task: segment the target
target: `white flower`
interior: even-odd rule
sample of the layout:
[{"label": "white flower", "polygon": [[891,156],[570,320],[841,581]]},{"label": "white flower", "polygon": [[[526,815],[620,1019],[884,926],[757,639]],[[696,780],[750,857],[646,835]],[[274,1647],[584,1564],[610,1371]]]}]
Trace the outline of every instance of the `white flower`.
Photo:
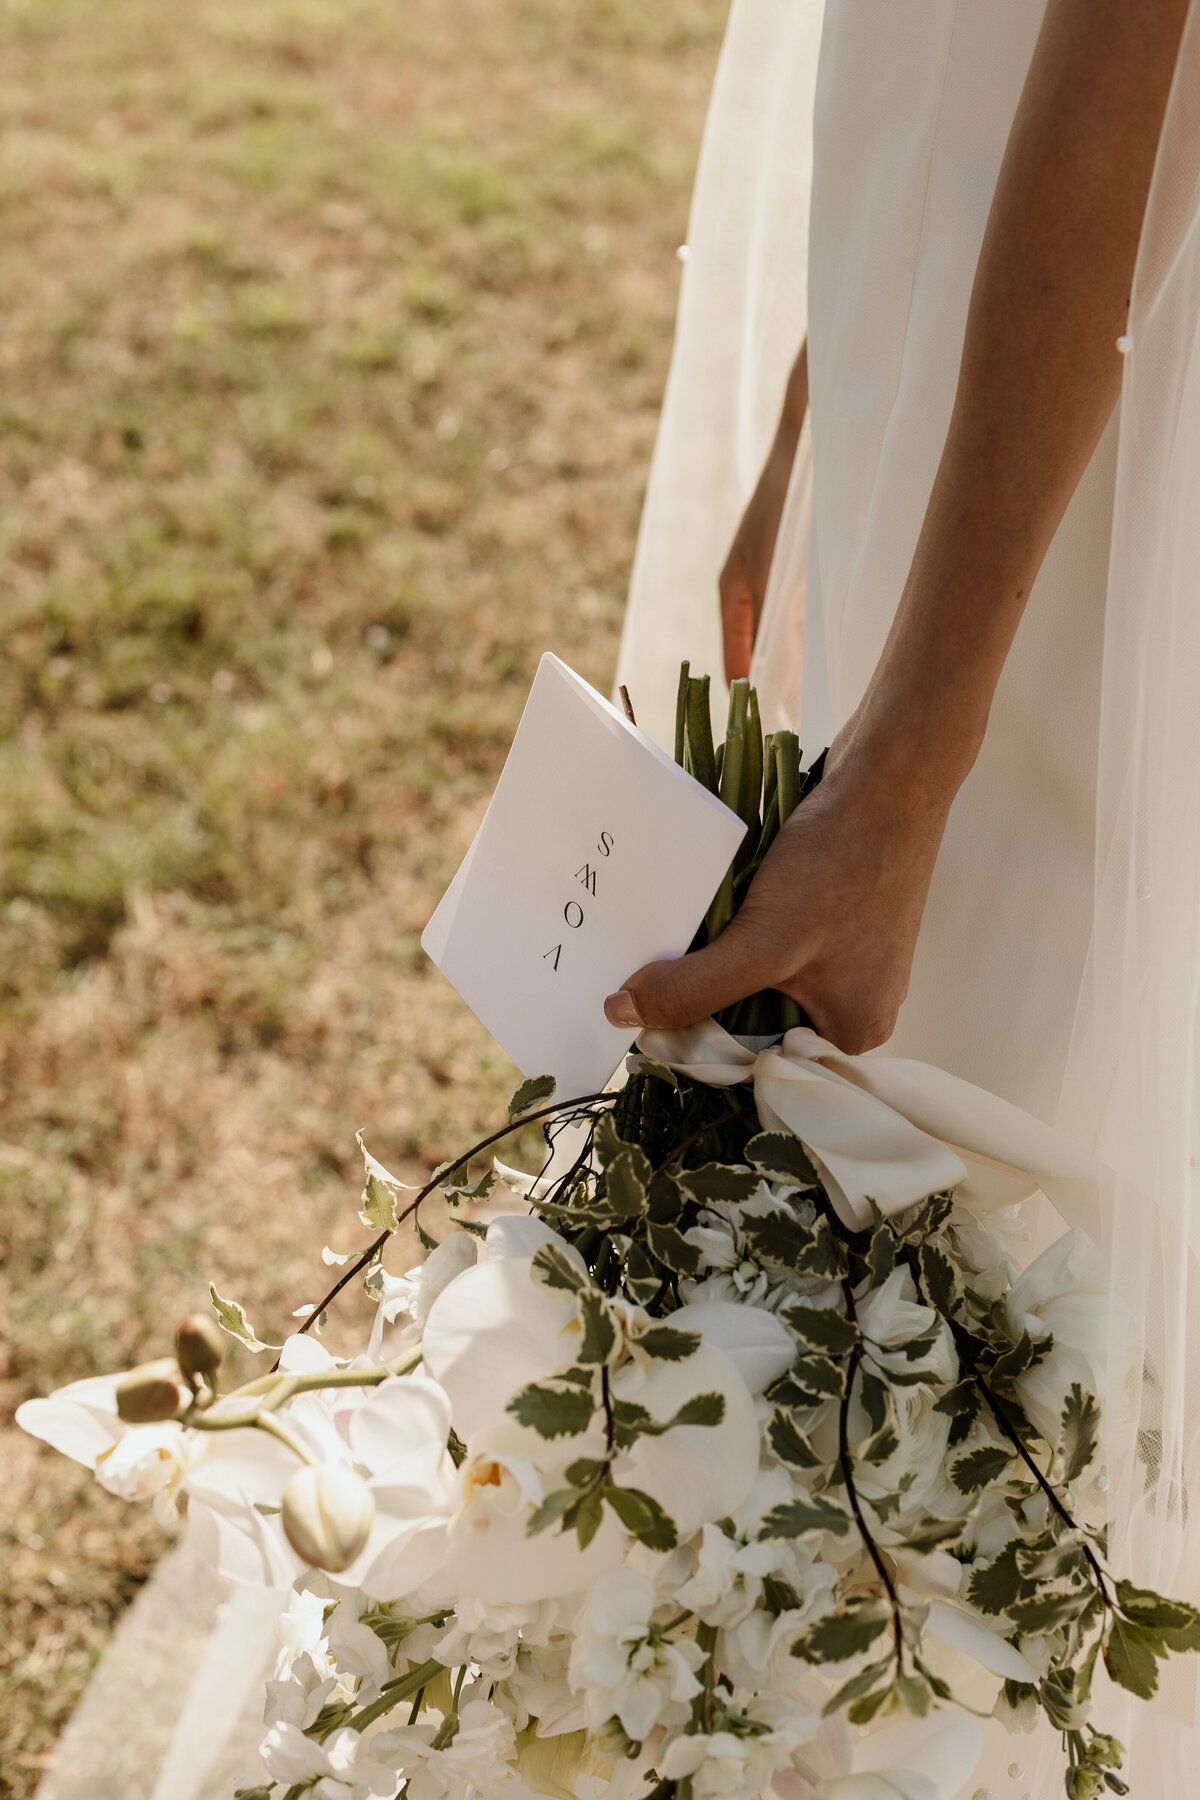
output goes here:
[{"label": "white flower", "polygon": [[313,1723],[338,1684],[335,1676],[327,1675],[317,1667],[311,1655],[306,1652],[296,1658],[292,1665],[290,1678],[269,1680],[266,1685],[264,1723],[269,1726],[289,1722],[304,1731]]},{"label": "white flower", "polygon": [[486,1793],[511,1776],[516,1743],[511,1721],[499,1707],[482,1696],[476,1699],[474,1687],[466,1689],[459,1706],[457,1727],[444,1745],[434,1747],[444,1721],[436,1711],[427,1711],[414,1723],[373,1739],[373,1747],[401,1771],[408,1784],[408,1800],[459,1800],[474,1789]]},{"label": "white flower", "polygon": [[175,1422],[128,1426],[117,1417],[116,1390],[124,1375],[119,1373],[80,1380],[62,1387],[47,1397],[29,1400],[16,1409],[16,1422],[26,1431],[93,1471],[102,1488],[124,1499],[154,1499],[156,1515],[168,1524],[175,1516],[175,1498],[185,1465],[186,1443],[183,1428]]},{"label": "white flower", "polygon": [[365,1800],[378,1795],[393,1800],[399,1781],[389,1758],[381,1754],[381,1738],[364,1744],[358,1732],[348,1727],[339,1728],[321,1745],[311,1740],[295,1723],[285,1722],[272,1727],[259,1750],[268,1774],[276,1781],[291,1784],[313,1784],[305,1790],[317,1800]]},{"label": "white flower", "polygon": [[530,1650],[548,1645],[560,1609],[557,1600],[501,1604],[488,1602],[468,1593],[458,1600],[452,1619],[447,1623],[435,1655],[449,1668],[471,1661],[490,1680],[503,1680],[516,1670],[519,1647]]},{"label": "white flower", "polygon": [[[402,1276],[396,1277],[380,1270],[380,1297],[367,1351],[368,1360],[376,1362],[395,1355],[420,1341],[429,1310],[437,1296],[451,1280],[475,1263],[478,1253],[477,1240],[468,1232],[453,1230],[430,1252],[426,1259]],[[394,1326],[398,1320],[404,1321],[397,1330],[385,1331],[386,1327]]]},{"label": "white flower", "polygon": [[651,1579],[625,1567],[606,1574],[594,1586],[580,1620],[570,1657],[569,1678],[575,1691],[583,1696],[586,1721],[594,1731],[615,1716],[630,1739],[639,1744],[657,1724],[684,1723],[691,1700],[702,1690],[695,1673],[706,1658],[694,1640],[668,1640],[653,1628],[650,1617],[658,1601]]},{"label": "white flower", "polygon": [[368,1705],[378,1698],[384,1682],[389,1679],[391,1671],[386,1647],[375,1631],[355,1617],[353,1607],[348,1598],[341,1601],[334,1610],[327,1627],[328,1650],[342,1688],[362,1705]]},{"label": "white flower", "polygon": [[662,1754],[658,1764],[663,1777],[676,1781],[690,1777],[693,1793],[701,1800],[754,1800],[780,1771],[791,1768],[796,1750],[815,1735],[821,1719],[796,1703],[783,1697],[756,1696],[746,1707],[755,1725],[769,1724],[774,1728],[743,1733],[727,1729],[675,1737]]},{"label": "white flower", "polygon": [[982,1728],[975,1718],[952,1708],[939,1708],[923,1719],[909,1719],[855,1740],[843,1715],[823,1719],[816,1738],[798,1752],[794,1769],[776,1774],[772,1785],[783,1800],[955,1800],[978,1764],[983,1744]]},{"label": "white flower", "polygon": [[1047,1248],[1017,1278],[1007,1296],[1006,1309],[1011,1329],[1017,1334],[1026,1329],[1035,1340],[1052,1334],[1054,1343],[1047,1357],[1014,1383],[1028,1417],[1051,1445],[1057,1444],[1061,1427],[1061,1415],[1068,1388],[1076,1382],[1093,1395],[1102,1395],[1108,1358],[1108,1337],[1114,1326],[1113,1302],[1105,1295],[1095,1253],[1075,1231],[1069,1231]]}]

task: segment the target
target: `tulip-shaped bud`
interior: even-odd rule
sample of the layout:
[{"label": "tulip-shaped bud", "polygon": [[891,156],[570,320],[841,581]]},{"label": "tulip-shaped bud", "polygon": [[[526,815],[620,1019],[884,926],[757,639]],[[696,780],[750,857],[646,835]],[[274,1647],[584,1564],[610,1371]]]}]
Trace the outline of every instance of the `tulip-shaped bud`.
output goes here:
[{"label": "tulip-shaped bud", "polygon": [[173,1358],[163,1358],[134,1368],[123,1377],[116,1389],[117,1416],[126,1424],[145,1424],[161,1422],[177,1417],[189,1403],[191,1396],[181,1376],[179,1366]]},{"label": "tulip-shaped bud", "polygon": [[176,1332],[176,1351],[179,1365],[185,1376],[212,1377],[220,1367],[224,1357],[224,1349],[220,1330],[212,1319],[201,1313],[192,1313],[181,1322]]},{"label": "tulip-shaped bud", "polygon": [[1108,1734],[1094,1734],[1087,1746],[1086,1755],[1089,1762],[1115,1768],[1120,1768],[1125,1752],[1124,1745]]},{"label": "tulip-shaped bud", "polygon": [[345,1467],[320,1465],[303,1467],[292,1476],[283,1491],[281,1508],[283,1529],[294,1550],[309,1564],[335,1574],[349,1567],[365,1546],[375,1514],[375,1501],[371,1489],[357,1473]]}]

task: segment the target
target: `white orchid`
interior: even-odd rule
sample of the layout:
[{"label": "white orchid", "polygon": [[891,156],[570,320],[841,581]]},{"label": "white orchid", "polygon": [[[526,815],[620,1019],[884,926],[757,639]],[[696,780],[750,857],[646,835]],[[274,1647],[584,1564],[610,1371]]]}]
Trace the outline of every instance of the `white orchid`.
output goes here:
[{"label": "white orchid", "polygon": [[430,1307],[442,1289],[478,1259],[478,1242],[470,1233],[453,1229],[429,1254],[426,1259],[401,1276],[392,1276],[381,1268],[378,1277],[378,1304],[367,1351],[367,1359],[373,1363],[397,1356],[400,1352],[420,1342]]},{"label": "white orchid", "polygon": [[843,1716],[825,1718],[812,1742],[798,1751],[794,1768],[775,1775],[772,1786],[782,1800],[955,1800],[975,1769],[982,1751],[983,1735],[978,1720],[964,1712],[948,1708],[935,1711],[923,1719],[909,1719],[855,1739]]},{"label": "white orchid", "polygon": [[118,1417],[116,1391],[124,1377],[120,1373],[84,1379],[64,1386],[48,1396],[26,1401],[16,1410],[16,1421],[24,1430],[92,1470],[101,1486],[119,1498],[140,1500],[153,1499],[157,1517],[165,1524],[175,1519],[175,1501],[186,1462],[187,1448],[183,1428],[172,1421],[143,1425],[127,1425]]}]

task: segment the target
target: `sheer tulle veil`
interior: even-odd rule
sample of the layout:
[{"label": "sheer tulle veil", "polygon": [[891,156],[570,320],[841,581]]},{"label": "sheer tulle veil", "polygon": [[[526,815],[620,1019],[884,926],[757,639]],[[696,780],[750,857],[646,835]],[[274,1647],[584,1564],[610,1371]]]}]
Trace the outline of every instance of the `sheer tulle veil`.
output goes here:
[{"label": "sheer tulle veil", "polygon": [[[1108,1471],[1113,1563],[1136,1578],[1200,1601],[1200,1529],[1189,1528],[1200,1499],[1200,553],[1200,0],[1194,0],[1174,81],[1138,261],[1125,367],[1104,647],[1092,949],[1079,1001],[1059,1123],[1115,1170],[1115,1199],[1106,1241],[1113,1287],[1141,1338],[1131,1393],[1136,1424],[1113,1447]],[[680,656],[714,673],[721,666],[714,589],[722,559],[771,437],[788,366],[804,331],[812,105],[822,12],[819,0],[734,0],[697,174],[673,359],[632,581],[620,676],[631,686],[641,723],[668,740]],[[218,1591],[176,1553],[125,1625],[42,1788],[47,1800],[214,1794],[235,1719],[252,1734],[257,1676],[273,1635],[269,1604],[217,1609]],[[798,720],[809,509],[809,448],[802,442],[782,525],[755,664],[767,724],[799,723],[811,749],[826,739],[831,723],[809,702]],[[1195,1754],[1194,1697],[1182,1675],[1166,1684],[1159,1704],[1124,1722],[1135,1792],[1148,1797],[1189,1791]],[[1033,1771],[992,1791],[1039,1799],[1060,1789]]]}]

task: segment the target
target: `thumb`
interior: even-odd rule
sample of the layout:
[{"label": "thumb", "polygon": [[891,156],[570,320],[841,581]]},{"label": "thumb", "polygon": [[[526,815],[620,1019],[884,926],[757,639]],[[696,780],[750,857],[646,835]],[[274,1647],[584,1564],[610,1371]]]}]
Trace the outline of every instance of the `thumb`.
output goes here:
[{"label": "thumb", "polygon": [[713,944],[680,958],[647,964],[628,979],[621,990],[605,999],[605,1014],[611,1024],[633,1028],[677,1029],[695,1023],[770,984],[772,971],[767,968],[755,934],[736,917]]}]

